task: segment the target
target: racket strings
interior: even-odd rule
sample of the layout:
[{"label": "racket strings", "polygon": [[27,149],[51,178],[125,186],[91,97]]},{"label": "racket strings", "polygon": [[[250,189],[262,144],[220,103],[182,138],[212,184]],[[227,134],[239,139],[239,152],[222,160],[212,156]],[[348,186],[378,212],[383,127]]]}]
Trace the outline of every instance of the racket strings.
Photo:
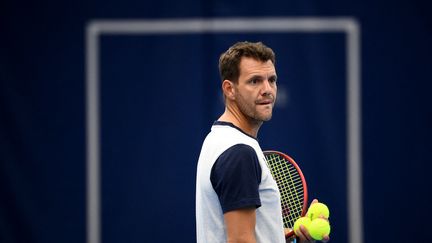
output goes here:
[{"label": "racket strings", "polygon": [[301,217],[303,206],[303,202],[304,194],[302,178],[293,164],[292,164],[284,158],[276,154],[267,154],[266,157],[268,166],[270,169],[271,173],[277,184],[280,192],[281,198],[282,216],[283,214],[284,227],[291,228],[293,227],[295,220]]}]

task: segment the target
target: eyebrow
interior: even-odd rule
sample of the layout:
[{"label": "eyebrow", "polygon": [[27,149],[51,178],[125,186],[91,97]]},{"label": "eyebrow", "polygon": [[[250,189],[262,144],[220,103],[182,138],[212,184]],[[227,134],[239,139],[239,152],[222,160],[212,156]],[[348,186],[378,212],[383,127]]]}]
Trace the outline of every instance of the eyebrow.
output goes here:
[{"label": "eyebrow", "polygon": [[276,81],[278,77],[275,73],[274,75],[272,75],[268,78],[271,79],[269,78],[274,78]]},{"label": "eyebrow", "polygon": [[[264,75],[260,75],[256,74],[257,75],[254,75],[248,78],[248,80],[259,78],[260,79],[266,79],[263,77],[265,77]],[[275,78],[273,79],[277,80],[277,75],[275,74],[268,76],[268,80],[269,79]]]}]

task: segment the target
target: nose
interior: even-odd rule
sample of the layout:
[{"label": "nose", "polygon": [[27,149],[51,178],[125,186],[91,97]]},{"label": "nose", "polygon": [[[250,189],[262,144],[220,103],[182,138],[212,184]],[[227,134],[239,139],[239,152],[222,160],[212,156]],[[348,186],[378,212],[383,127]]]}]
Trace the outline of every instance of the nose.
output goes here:
[{"label": "nose", "polygon": [[272,94],[274,89],[274,84],[270,83],[270,82],[267,78],[265,81],[264,79],[262,90],[262,95],[264,96],[268,96]]}]

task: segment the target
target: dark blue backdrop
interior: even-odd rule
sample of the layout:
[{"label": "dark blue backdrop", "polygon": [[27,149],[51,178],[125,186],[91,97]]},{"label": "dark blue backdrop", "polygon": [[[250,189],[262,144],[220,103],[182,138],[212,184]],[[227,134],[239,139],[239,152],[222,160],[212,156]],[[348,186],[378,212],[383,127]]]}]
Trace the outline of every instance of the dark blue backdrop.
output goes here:
[{"label": "dark blue backdrop", "polygon": [[[431,204],[429,176],[430,164],[432,111],[430,107],[432,32],[426,3],[419,0],[410,2],[398,1],[278,1],[262,3],[257,1],[164,1],[150,2],[124,1],[62,2],[47,0],[36,2],[14,2],[6,0],[0,3],[0,242],[86,242],[85,94],[84,37],[86,24],[93,19],[131,19],[242,17],[294,17],[304,16],[333,17],[348,16],[357,19],[361,27],[363,186],[364,238],[366,243],[379,242],[397,242],[407,238],[412,242],[426,242],[430,224],[421,209]],[[346,165],[345,43],[343,34],[222,34],[143,36],[105,36],[101,38],[101,106],[102,242],[195,242],[194,196],[195,190],[195,167],[201,143],[211,124],[224,109],[220,99],[217,65],[218,55],[232,43],[239,40],[263,41],[276,50],[279,87],[287,99],[275,108],[274,118],[260,130],[260,141],[263,149],[279,149],[291,154],[299,161],[308,179],[311,195],[327,203],[332,211],[332,242],[347,242]],[[407,225],[406,220],[418,221],[417,225]]]}]

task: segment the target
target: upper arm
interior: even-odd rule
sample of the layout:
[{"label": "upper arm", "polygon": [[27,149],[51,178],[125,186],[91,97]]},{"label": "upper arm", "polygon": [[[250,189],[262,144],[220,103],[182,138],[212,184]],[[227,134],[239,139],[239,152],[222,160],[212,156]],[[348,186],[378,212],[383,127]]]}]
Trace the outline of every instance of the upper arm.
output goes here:
[{"label": "upper arm", "polygon": [[224,216],[228,243],[237,243],[250,242],[255,243],[256,208],[260,207],[261,203],[259,193],[259,185],[261,181],[261,169],[256,152],[251,146],[243,144],[238,144],[231,147],[221,154],[213,166],[210,178],[213,188],[218,196]]},{"label": "upper arm", "polygon": [[238,144],[231,147],[221,154],[213,166],[210,177],[212,185],[219,199],[223,213],[242,208],[257,208],[261,206],[261,203],[259,193],[259,185],[261,181],[261,168],[259,164],[258,158],[253,148],[248,145],[242,144]]},{"label": "upper arm", "polygon": [[239,242],[256,243],[255,233],[256,213],[256,208],[243,208],[227,212],[224,214],[224,218],[226,227],[227,237],[227,242],[230,243],[241,243]]}]

